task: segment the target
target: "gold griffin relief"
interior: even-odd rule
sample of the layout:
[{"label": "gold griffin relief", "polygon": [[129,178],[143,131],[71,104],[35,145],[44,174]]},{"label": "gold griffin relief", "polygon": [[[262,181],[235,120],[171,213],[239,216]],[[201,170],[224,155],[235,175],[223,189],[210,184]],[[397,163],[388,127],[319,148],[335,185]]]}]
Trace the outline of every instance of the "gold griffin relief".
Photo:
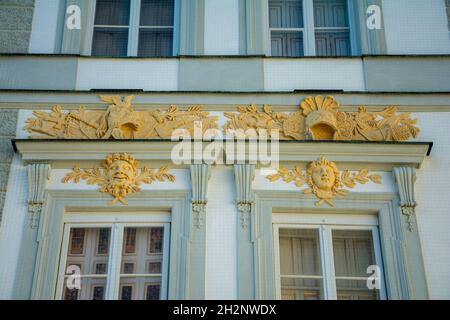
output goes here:
[{"label": "gold griffin relief", "polygon": [[135,96],[129,96],[122,98],[118,96],[100,96],[101,100],[109,104],[106,111],[89,111],[82,107],[75,111],[64,112],[60,106],[54,106],[51,112],[33,111],[34,118],[28,118],[24,129],[30,133],[39,135],[31,135],[30,138],[38,138],[47,137],[59,139],[164,139],[170,139],[173,131],[177,129],[185,129],[192,137],[194,133],[194,126],[195,122],[201,122],[203,134],[207,129],[218,129],[218,117],[210,116],[208,112],[204,112],[200,106],[193,106],[186,110],[181,110],[175,106],[171,106],[166,110],[135,111],[132,105]]}]

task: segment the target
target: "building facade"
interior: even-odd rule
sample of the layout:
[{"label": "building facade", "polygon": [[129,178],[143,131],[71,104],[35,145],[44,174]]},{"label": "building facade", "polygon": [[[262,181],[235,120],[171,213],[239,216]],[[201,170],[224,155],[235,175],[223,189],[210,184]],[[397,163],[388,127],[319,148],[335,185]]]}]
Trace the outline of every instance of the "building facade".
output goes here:
[{"label": "building facade", "polygon": [[448,189],[450,185],[450,148],[448,127],[450,113],[450,0],[1,0],[0,7],[0,299],[444,299],[450,299],[450,223]]}]

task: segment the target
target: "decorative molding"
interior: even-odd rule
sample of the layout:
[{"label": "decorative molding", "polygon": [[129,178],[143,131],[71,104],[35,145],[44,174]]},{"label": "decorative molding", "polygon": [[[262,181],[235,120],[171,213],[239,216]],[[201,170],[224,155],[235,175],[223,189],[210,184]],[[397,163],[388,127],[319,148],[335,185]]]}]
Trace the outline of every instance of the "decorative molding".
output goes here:
[{"label": "decorative molding", "polygon": [[419,136],[420,129],[415,126],[417,119],[410,119],[411,113],[397,114],[397,107],[389,107],[380,112],[370,112],[363,106],[356,112],[347,112],[339,111],[341,105],[331,96],[318,96],[314,97],[308,97],[300,104],[300,110],[290,114],[279,112],[275,112],[266,104],[260,112],[256,105],[238,107],[239,113],[227,112],[223,113],[229,120],[224,127],[225,130],[241,130],[245,132],[251,130],[257,135],[261,130],[269,134],[275,129],[282,140],[299,140],[310,139],[314,140],[379,141],[405,141]]},{"label": "decorative molding", "polygon": [[[393,167],[404,166],[412,166],[418,169],[431,151],[433,142],[378,142],[356,141],[312,141],[279,141],[279,162],[309,162],[317,160],[318,155],[332,159],[337,162],[354,163],[365,163],[367,169],[381,171],[392,171]],[[103,161],[110,153],[125,152],[131,154],[142,161],[164,161],[171,162],[172,150],[180,141],[116,140],[84,140],[70,141],[51,139],[14,139],[13,143],[16,149],[21,155],[24,163],[40,161],[67,166],[68,162],[81,160],[90,161]],[[243,156],[238,149],[235,153],[235,159],[242,159]],[[210,143],[203,143],[204,148],[208,147]],[[245,152],[250,149],[246,146]],[[187,141],[186,143],[195,143]]]},{"label": "decorative molding", "polygon": [[337,167],[336,163],[324,158],[322,158],[309,164],[306,171],[302,170],[300,166],[296,166],[292,171],[286,168],[279,169],[277,173],[266,177],[272,182],[281,179],[287,183],[294,182],[297,187],[302,187],[305,183],[310,187],[303,192],[306,194],[312,194],[319,199],[315,206],[320,207],[324,202],[333,207],[335,207],[333,200],[336,196],[347,196],[348,190],[343,189],[343,187],[354,188],[358,182],[360,184],[365,184],[370,181],[381,185],[381,176],[377,175],[369,175],[368,169],[362,169],[357,173],[351,173],[347,170],[341,173]]},{"label": "decorative molding", "polygon": [[194,215],[194,224],[197,228],[201,228],[204,224],[204,220],[206,212],[207,198],[207,194],[208,182],[210,178],[210,166],[206,164],[194,164],[190,166],[192,190],[192,211]]},{"label": "decorative molding", "polygon": [[62,182],[67,183],[73,180],[76,184],[82,180],[86,180],[88,184],[96,184],[100,186],[100,192],[111,194],[115,198],[110,204],[114,204],[118,201],[126,205],[127,203],[124,198],[133,193],[141,192],[140,184],[150,184],[156,181],[166,181],[175,182],[175,176],[169,173],[168,167],[162,167],[157,170],[153,169],[149,169],[145,167],[138,169],[139,162],[133,157],[125,153],[117,153],[108,156],[102,164],[102,168],[86,169],[81,169],[77,166],[73,168],[73,172],[69,173],[63,178]]},{"label": "decorative molding", "polygon": [[415,216],[415,208],[417,204],[415,197],[414,186],[416,179],[416,172],[415,168],[406,167],[393,168],[393,173],[396,181],[399,193],[400,201],[399,205],[401,209],[402,214],[407,217],[408,229],[411,233],[413,231],[414,223],[413,221]]},{"label": "decorative molding", "polygon": [[29,225],[31,229],[36,229],[39,225],[40,217],[45,199],[45,192],[46,184],[49,178],[50,168],[50,164],[39,163],[36,163],[27,165],[28,179],[28,203],[29,221]]},{"label": "decorative molding", "polygon": [[88,111],[82,106],[77,110],[64,113],[59,105],[54,106],[51,112],[39,111],[33,111],[34,117],[27,119],[24,130],[39,135],[31,135],[30,138],[83,139],[142,139],[171,138],[174,131],[178,129],[187,131],[190,135],[194,137],[194,124],[200,121],[203,134],[208,129],[218,129],[218,117],[210,116],[208,112],[204,112],[200,106],[192,106],[185,112],[175,106],[171,106],[165,111],[158,110],[144,111],[135,111],[132,102],[136,96],[128,96],[124,98],[117,96],[100,96],[101,100],[109,104],[107,111]]},{"label": "decorative molding", "polygon": [[241,215],[241,226],[244,230],[247,228],[253,202],[251,190],[251,185],[254,178],[255,169],[255,165],[247,164],[234,164],[235,181],[237,198],[237,208]]}]

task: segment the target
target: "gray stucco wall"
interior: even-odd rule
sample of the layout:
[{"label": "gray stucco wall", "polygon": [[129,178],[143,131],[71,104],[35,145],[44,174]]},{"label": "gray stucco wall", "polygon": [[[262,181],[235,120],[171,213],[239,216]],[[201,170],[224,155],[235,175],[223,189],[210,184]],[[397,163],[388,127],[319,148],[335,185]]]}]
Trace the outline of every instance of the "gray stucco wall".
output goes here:
[{"label": "gray stucco wall", "polygon": [[28,52],[29,43],[32,25],[34,6],[34,0],[0,0],[0,53],[24,53]]},{"label": "gray stucco wall", "polygon": [[0,109],[0,222],[2,218],[2,213],[4,205],[6,194],[8,179],[10,168],[11,163],[14,152],[12,147],[11,140],[15,135],[17,120],[17,111],[13,110],[4,110]]}]

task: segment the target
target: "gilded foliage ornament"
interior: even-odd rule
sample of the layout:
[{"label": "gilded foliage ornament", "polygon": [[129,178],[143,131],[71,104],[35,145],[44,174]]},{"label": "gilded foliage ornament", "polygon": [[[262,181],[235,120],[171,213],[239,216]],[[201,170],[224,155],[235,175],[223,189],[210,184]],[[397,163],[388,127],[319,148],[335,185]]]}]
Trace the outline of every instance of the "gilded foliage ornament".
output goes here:
[{"label": "gilded foliage ornament", "polygon": [[251,129],[257,133],[262,130],[279,130],[280,140],[301,140],[305,139],[320,140],[354,140],[377,141],[405,141],[418,136],[421,131],[416,127],[417,119],[411,119],[411,113],[398,114],[396,107],[389,107],[380,112],[370,112],[364,107],[360,107],[359,112],[347,112],[339,111],[341,105],[331,96],[307,97],[300,105],[300,110],[290,114],[277,112],[273,112],[272,108],[266,105],[261,112],[255,104],[249,107],[238,107],[238,113],[228,112],[224,114],[229,120],[225,126],[226,130],[241,130],[245,131]]},{"label": "gilded foliage ornament", "polygon": [[78,183],[82,180],[86,180],[87,184],[91,185],[96,184],[100,186],[100,192],[111,194],[114,198],[111,204],[115,204],[118,201],[124,204],[128,204],[124,198],[133,193],[141,192],[140,184],[150,184],[156,181],[167,181],[174,182],[176,177],[169,173],[168,167],[162,167],[157,170],[144,167],[139,170],[137,161],[132,156],[125,153],[117,153],[108,156],[102,164],[102,168],[86,169],[81,169],[75,166],[72,171],[63,178],[62,182],[65,183],[73,182]]},{"label": "gilded foliage ornament", "polygon": [[25,129],[28,133],[33,133],[32,138],[47,137],[62,139],[144,139],[171,138],[174,129],[184,129],[194,136],[194,122],[201,122],[203,133],[208,129],[216,129],[218,118],[202,110],[200,106],[193,106],[185,111],[171,105],[166,111],[159,110],[135,111],[132,105],[135,96],[129,96],[122,98],[118,96],[100,96],[102,101],[109,104],[106,111],[88,111],[81,105],[77,111],[63,112],[61,106],[54,106],[51,112],[37,111],[32,112],[35,117],[27,119]]},{"label": "gilded foliage ornament", "polygon": [[309,187],[303,192],[306,194],[313,194],[320,200],[315,204],[320,207],[324,202],[335,208],[333,200],[335,196],[345,196],[349,192],[343,187],[353,188],[358,184],[365,184],[370,181],[381,185],[381,176],[377,175],[370,175],[368,169],[362,169],[357,173],[352,173],[347,170],[341,173],[335,163],[325,158],[322,158],[308,164],[306,171],[297,165],[292,171],[286,168],[280,168],[276,174],[268,176],[267,179],[273,182],[277,181],[281,179],[287,183],[294,182],[297,187],[302,187],[305,183]]}]

